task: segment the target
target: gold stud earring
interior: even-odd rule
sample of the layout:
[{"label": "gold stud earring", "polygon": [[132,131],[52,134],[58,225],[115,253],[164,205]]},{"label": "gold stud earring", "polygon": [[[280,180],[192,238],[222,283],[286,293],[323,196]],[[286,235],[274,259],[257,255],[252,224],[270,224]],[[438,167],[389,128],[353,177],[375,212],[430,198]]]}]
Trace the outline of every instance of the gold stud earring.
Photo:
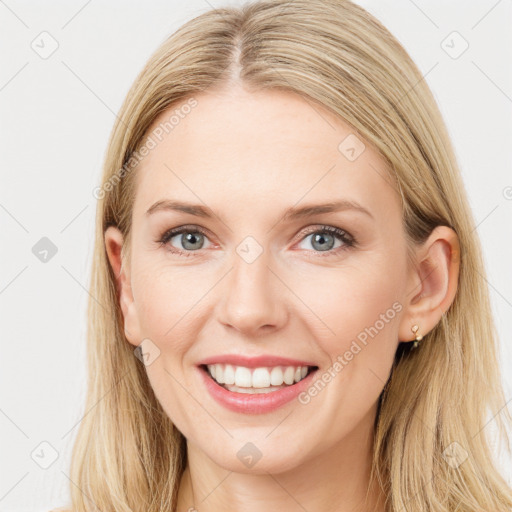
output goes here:
[{"label": "gold stud earring", "polygon": [[423,337],[423,336],[418,333],[419,328],[420,327],[416,324],[411,327],[411,331],[415,334],[415,339],[412,349],[417,348],[419,341],[421,341]]}]

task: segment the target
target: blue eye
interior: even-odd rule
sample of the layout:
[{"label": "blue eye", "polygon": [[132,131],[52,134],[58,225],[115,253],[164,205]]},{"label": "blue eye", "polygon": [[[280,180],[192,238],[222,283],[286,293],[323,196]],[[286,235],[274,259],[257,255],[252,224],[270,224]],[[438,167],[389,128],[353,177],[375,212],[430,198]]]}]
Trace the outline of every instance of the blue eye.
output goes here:
[{"label": "blue eye", "polygon": [[[320,229],[316,229],[304,237],[303,240],[305,240],[312,235],[311,244],[313,247],[319,249],[314,252],[325,252],[327,255],[338,252],[338,250],[342,250],[355,246],[355,240],[345,231],[335,227],[329,226],[324,226]],[[342,242],[341,246],[333,247],[337,239]]]},{"label": "blue eye", "polygon": [[[193,256],[195,252],[205,248],[204,244],[205,240],[209,240],[205,231],[197,226],[183,226],[171,229],[165,232],[158,241],[163,246],[167,246],[171,252],[187,257]],[[311,244],[315,250],[311,251],[315,253],[326,253],[318,256],[331,256],[355,246],[356,242],[353,236],[341,229],[331,226],[322,226],[309,231],[301,240],[301,242],[312,236]],[[172,239],[180,235],[182,236],[178,239],[182,247],[176,247],[170,243]],[[334,247],[336,240],[340,241],[341,245]]]},{"label": "blue eye", "polygon": [[172,229],[165,232],[159,241],[163,245],[170,245],[170,241],[178,235],[183,235],[178,239],[182,245],[183,249],[177,248],[177,250],[171,252],[177,252],[182,253],[186,256],[192,255],[187,253],[191,253],[203,248],[204,239],[207,239],[206,234],[201,230],[196,227],[190,226],[183,226],[178,228]]}]

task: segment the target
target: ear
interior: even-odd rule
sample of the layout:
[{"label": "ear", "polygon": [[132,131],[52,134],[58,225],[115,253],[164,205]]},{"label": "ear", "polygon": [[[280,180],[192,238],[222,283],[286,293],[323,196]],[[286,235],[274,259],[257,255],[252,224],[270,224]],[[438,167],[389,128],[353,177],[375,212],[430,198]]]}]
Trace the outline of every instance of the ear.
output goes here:
[{"label": "ear", "polygon": [[424,336],[434,328],[451,305],[455,297],[458,285],[460,250],[458,238],[454,230],[446,226],[437,226],[432,232],[426,241],[416,250],[414,267],[409,273],[406,301],[404,305],[404,313],[399,328],[399,341],[411,341],[415,339],[415,335],[411,330],[411,326],[418,324],[418,334]]},{"label": "ear", "polygon": [[104,234],[105,246],[108,258],[116,279],[117,294],[124,320],[124,330],[126,338],[132,345],[136,346],[140,345],[142,339],[139,321],[135,302],[133,297],[131,285],[129,265],[125,254],[123,248],[124,243],[122,234],[120,230],[113,226],[109,226]]}]

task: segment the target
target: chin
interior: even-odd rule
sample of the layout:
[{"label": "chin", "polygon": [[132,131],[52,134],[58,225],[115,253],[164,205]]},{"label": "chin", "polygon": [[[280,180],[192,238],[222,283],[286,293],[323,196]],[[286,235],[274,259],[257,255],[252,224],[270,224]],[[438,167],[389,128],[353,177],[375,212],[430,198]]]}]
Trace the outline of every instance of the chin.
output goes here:
[{"label": "chin", "polygon": [[219,453],[209,455],[212,461],[219,466],[226,470],[238,473],[259,475],[262,474],[279,474],[293,469],[302,464],[305,453],[303,444],[296,446],[287,444],[286,449],[281,442],[277,443],[273,443],[267,440],[267,442],[253,442],[248,441],[244,443],[236,442],[236,446],[231,449],[227,449]]}]

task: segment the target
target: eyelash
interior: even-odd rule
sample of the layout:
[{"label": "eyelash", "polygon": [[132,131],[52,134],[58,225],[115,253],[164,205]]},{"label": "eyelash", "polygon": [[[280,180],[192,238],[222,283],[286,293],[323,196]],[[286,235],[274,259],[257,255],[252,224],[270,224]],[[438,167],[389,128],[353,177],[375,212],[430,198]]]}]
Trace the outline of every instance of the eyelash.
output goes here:
[{"label": "eyelash", "polygon": [[[357,243],[354,237],[347,232],[339,228],[332,226],[324,225],[308,231],[300,240],[301,241],[309,235],[319,233],[327,233],[337,236],[344,244],[343,246],[327,251],[311,251],[317,253],[321,257],[331,256],[338,253],[355,247]],[[157,241],[161,246],[165,246],[175,236],[184,233],[199,233],[208,238],[207,232],[198,226],[185,225],[177,228],[173,228],[164,232]],[[194,251],[183,251],[169,245],[170,249],[170,252],[187,257],[194,256],[200,250]]]}]

